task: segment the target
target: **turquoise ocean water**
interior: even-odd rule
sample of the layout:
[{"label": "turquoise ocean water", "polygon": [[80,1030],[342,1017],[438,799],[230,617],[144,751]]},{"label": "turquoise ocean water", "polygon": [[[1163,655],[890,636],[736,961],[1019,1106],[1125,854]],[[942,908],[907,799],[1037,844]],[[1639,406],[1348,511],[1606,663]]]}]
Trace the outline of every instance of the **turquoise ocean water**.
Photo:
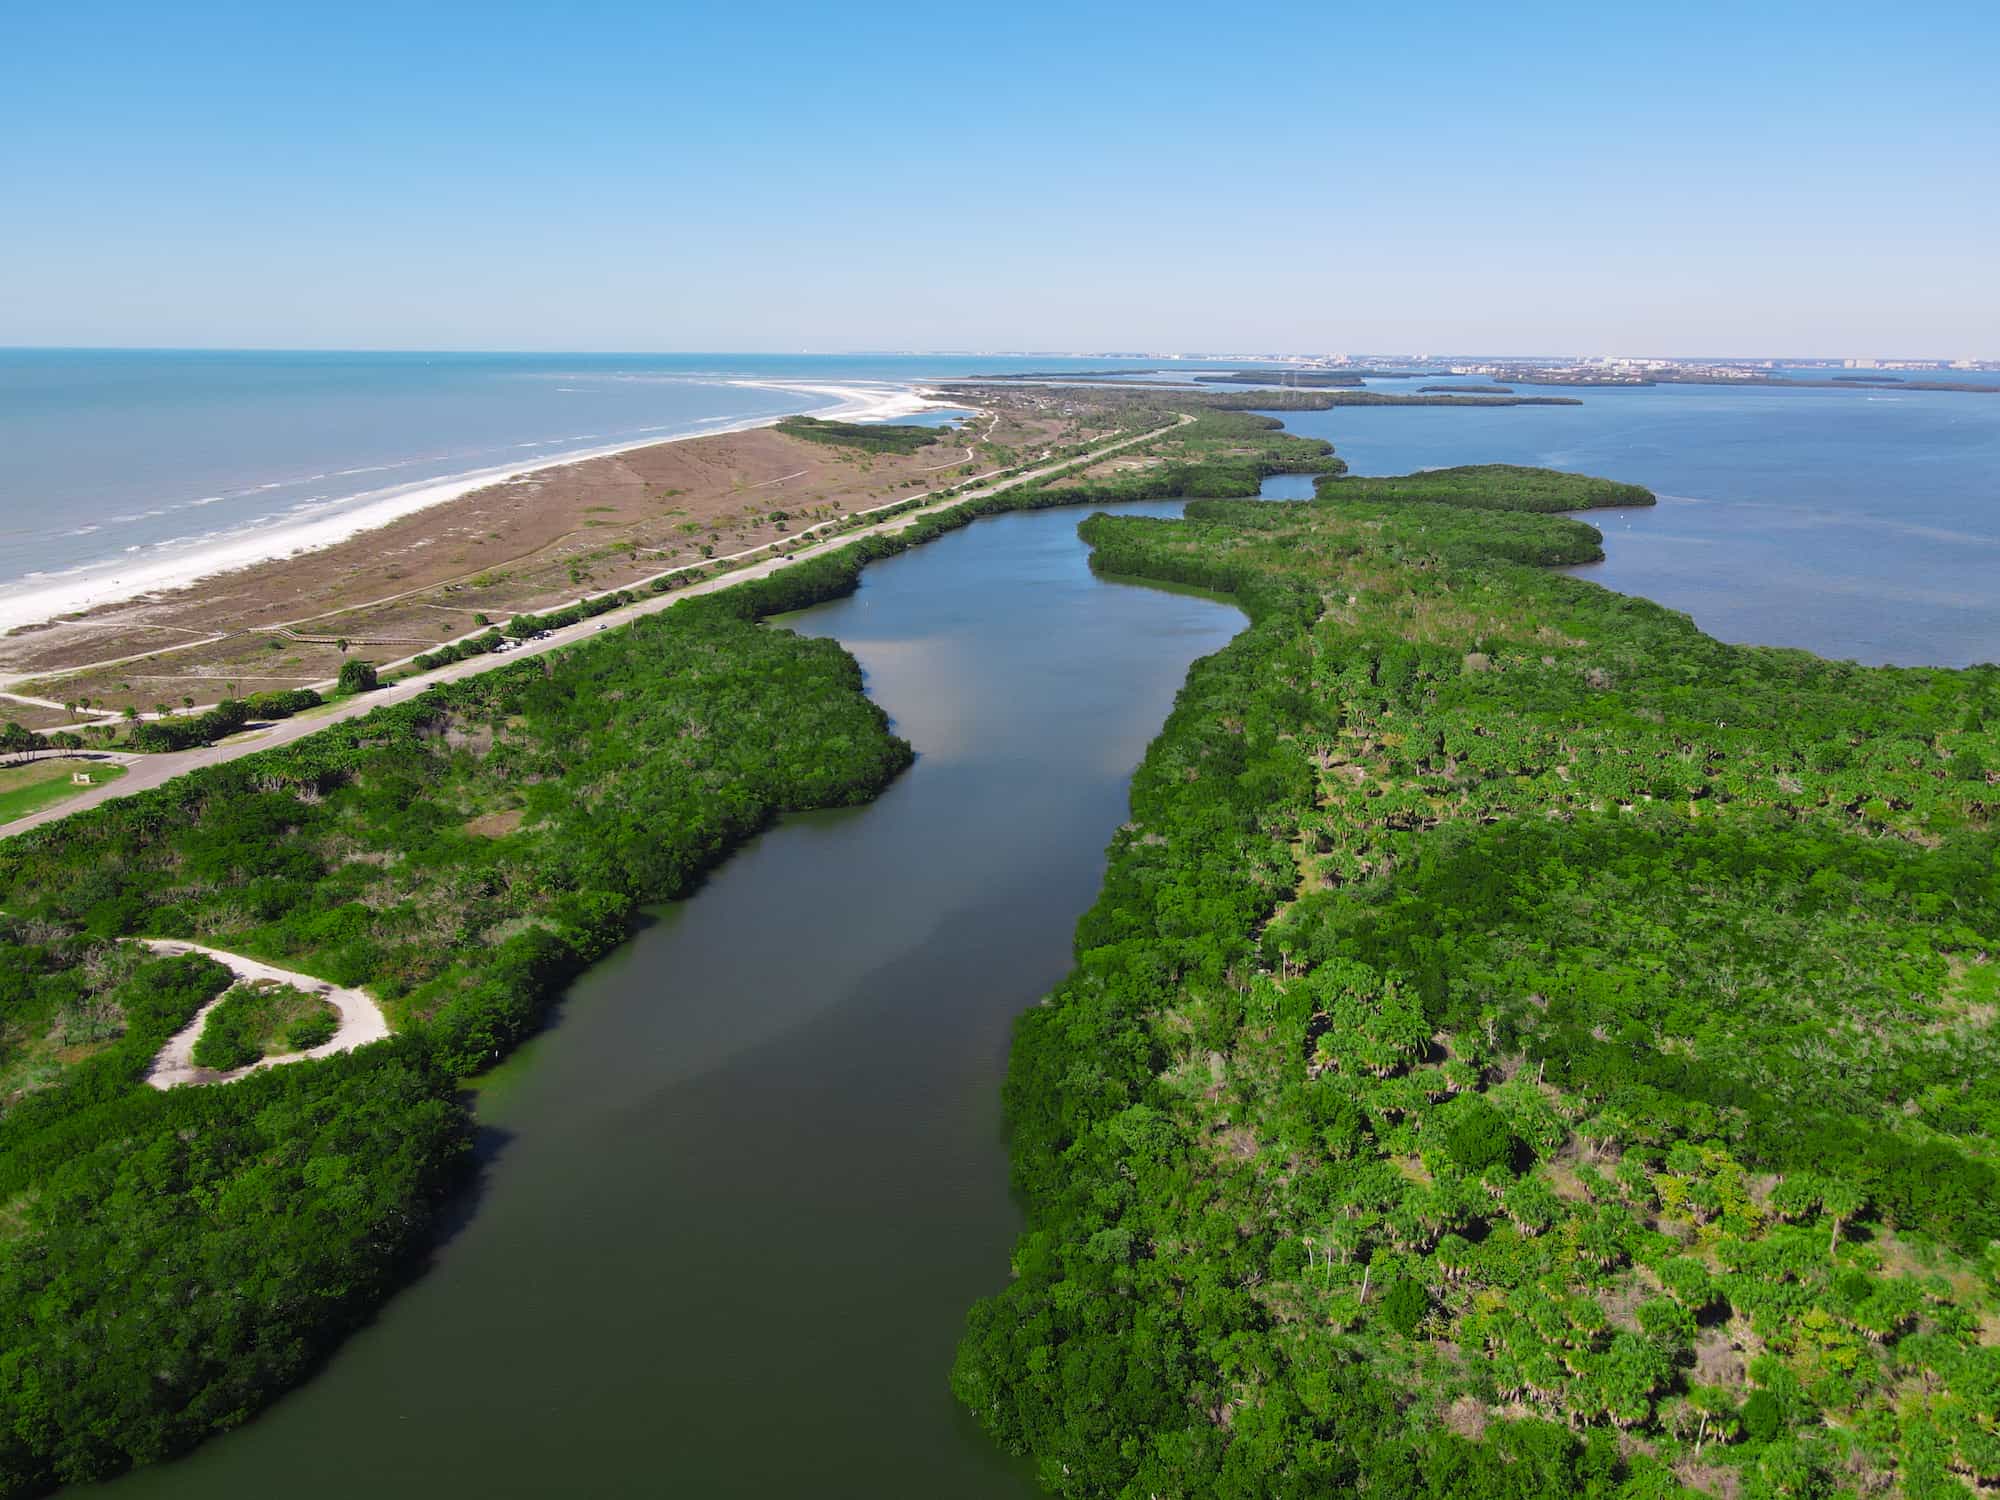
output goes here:
[{"label": "turquoise ocean water", "polygon": [[0,591],[104,564],[192,555],[246,533],[334,516],[391,492],[455,476],[829,406],[833,396],[744,385],[740,381],[891,384],[1010,369],[1104,368],[1108,362],[935,356],[602,355],[0,349]]}]

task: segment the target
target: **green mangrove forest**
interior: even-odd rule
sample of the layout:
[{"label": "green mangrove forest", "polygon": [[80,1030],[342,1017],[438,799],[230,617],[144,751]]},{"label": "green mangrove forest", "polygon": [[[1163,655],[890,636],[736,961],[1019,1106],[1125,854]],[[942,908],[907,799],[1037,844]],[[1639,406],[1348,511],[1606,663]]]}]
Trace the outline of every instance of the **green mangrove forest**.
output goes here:
[{"label": "green mangrove forest", "polygon": [[950,430],[919,425],[854,423],[802,416],[785,419],[777,424],[777,430],[792,436],[826,445],[846,447],[869,452],[910,454],[937,443]]},{"label": "green mangrove forest", "polygon": [[1309,503],[1194,502],[1181,522],[1097,514],[1083,525],[1099,569],[1228,591],[1254,624],[1198,665],[1138,774],[1100,900],[1080,922],[1072,977],[1018,1023],[1007,1094],[1017,1187],[1029,1210],[1009,1285],[973,1311],[952,1379],[962,1401],[1056,1493],[1079,1496],[1967,1495],[2000,1483],[2000,1063],[1999,670],[1874,669],[1714,641],[1681,615],[1549,570],[1600,556],[1598,531],[1552,512],[1647,498],[1601,480],[1491,466],[1382,480],[1325,477]]},{"label": "green mangrove forest", "polygon": [[[1100,492],[1088,485],[992,494],[548,654],[444,685],[282,747],[206,768],[0,844],[0,1495],[30,1494],[169,1456],[243,1420],[302,1377],[416,1267],[442,1205],[465,1180],[471,1132],[460,1086],[535,1029],[570,978],[628,936],[639,904],[680,896],[734,846],[781,813],[868,800],[910,762],[844,649],[759,623],[853,589],[863,566],[1002,509],[1075,504]],[[262,1071],[232,1085],[155,1091],[144,1078],[161,1045],[232,983],[227,969],[201,957],[158,959],[130,938],[184,937],[374,993],[397,1029],[392,1039],[351,1054]],[[1177,412],[1134,402],[1121,416],[1134,432],[1163,427],[1158,462],[1204,494],[1253,495],[1264,472],[1337,470],[1329,448],[1248,413],[1204,413],[1176,426]],[[285,995],[239,995],[219,1006],[207,1061],[219,1067],[314,1044],[324,1022]],[[567,612],[509,623],[511,634],[566,621]],[[578,619],[624,600],[575,605]]]},{"label": "green mangrove forest", "polygon": [[[1494,465],[1375,480],[1236,403],[1287,393],[1103,393],[1150,442],[1109,463],[980,498],[630,623],[0,843],[0,1495],[28,1495],[169,1456],[242,1421],[303,1377],[418,1266],[471,1161],[464,1084],[532,1032],[569,980],[776,815],[868,800],[911,762],[842,649],[761,622],[852,589],[864,565],[999,510],[1195,495],[1182,522],[1094,514],[1082,528],[1100,570],[1231,593],[1252,624],[1195,670],[1138,773],[1099,901],[1079,922],[1075,973],[1019,1022],[1005,1099],[1025,1229],[1007,1286],[972,1310],[950,1381],[965,1406],[1053,1492],[1078,1496],[1961,1494],[2000,1482],[2000,1183],[1995,1176],[2000,670],[1881,670],[1714,642],[1684,617],[1551,571],[1598,555],[1598,532],[1559,513],[1651,498],[1615,482]],[[157,1049],[233,980],[208,958],[155,956],[136,937],[187,937],[376,995],[397,1034],[356,1052],[163,1093],[144,1083]],[[214,1047],[233,1060],[311,1045],[326,1019],[304,996],[233,993]],[[1252,502],[1263,477],[1319,474],[1314,501]]]}]

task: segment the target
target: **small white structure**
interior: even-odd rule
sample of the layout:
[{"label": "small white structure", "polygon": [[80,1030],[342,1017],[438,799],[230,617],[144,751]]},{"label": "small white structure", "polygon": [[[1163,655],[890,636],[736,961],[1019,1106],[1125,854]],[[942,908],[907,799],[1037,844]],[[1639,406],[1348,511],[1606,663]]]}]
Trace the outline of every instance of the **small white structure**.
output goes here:
[{"label": "small white structure", "polygon": [[72,773],[71,781],[73,785],[86,786],[94,784],[91,773],[84,771],[77,771]]}]

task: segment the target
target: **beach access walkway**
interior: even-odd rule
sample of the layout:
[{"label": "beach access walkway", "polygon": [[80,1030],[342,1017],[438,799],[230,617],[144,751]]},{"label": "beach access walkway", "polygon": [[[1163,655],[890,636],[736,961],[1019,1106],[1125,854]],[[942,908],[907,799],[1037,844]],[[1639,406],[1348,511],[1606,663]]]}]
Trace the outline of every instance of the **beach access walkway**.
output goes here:
[{"label": "beach access walkway", "polygon": [[[683,599],[726,589],[773,572],[792,563],[827,554],[864,537],[897,534],[950,507],[1046,479],[1071,469],[1090,466],[1112,453],[1160,437],[1167,428],[1156,428],[1095,446],[1084,453],[1030,468],[992,485],[953,486],[917,508],[794,551],[790,556],[773,556],[686,587],[646,598],[557,630],[503,654],[483,654],[402,679],[379,690],[336,701],[215,744],[190,750],[131,757],[125,776],[0,826],[0,838],[15,836],[114,799],[154,788],[184,773],[287,744],[385,705],[408,700],[435,685],[514,665],[524,658],[558,650],[595,635],[598,631],[671,608]],[[1194,420],[1182,414],[1180,424]]]},{"label": "beach access walkway", "polygon": [[135,939],[154,952],[166,955],[198,953],[229,967],[238,983],[264,981],[280,983],[327,1000],[340,1014],[339,1028],[330,1041],[305,1051],[268,1057],[248,1066],[224,1072],[199,1068],[193,1061],[194,1046],[208,1020],[227,993],[205,1004],[185,1028],[170,1037],[155,1058],[146,1079],[153,1088],[163,1090],[185,1084],[232,1083],[262,1068],[342,1053],[391,1036],[391,1028],[379,1004],[362,990],[335,986],[316,978],[192,942],[163,939]]}]

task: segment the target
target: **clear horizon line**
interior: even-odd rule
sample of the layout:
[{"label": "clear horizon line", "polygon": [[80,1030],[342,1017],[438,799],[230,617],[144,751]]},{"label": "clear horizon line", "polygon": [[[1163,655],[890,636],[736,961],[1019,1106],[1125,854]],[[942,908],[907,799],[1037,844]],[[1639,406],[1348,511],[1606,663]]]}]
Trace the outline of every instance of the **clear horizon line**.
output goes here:
[{"label": "clear horizon line", "polygon": [[1428,362],[1467,360],[1655,359],[1687,362],[1824,364],[1853,359],[1950,365],[1959,359],[1991,364],[2000,356],[1911,354],[1652,353],[1619,355],[1543,350],[1414,352],[1386,350],[1338,351],[1259,351],[1254,353],[1184,349],[1143,352],[1040,348],[841,348],[814,350],[741,348],[626,348],[459,346],[192,344],[51,344],[0,342],[0,353],[313,354],[590,356],[651,358],[714,355],[751,355],[770,358],[1047,358],[1124,360],[1203,359],[1245,361],[1389,358]]}]

